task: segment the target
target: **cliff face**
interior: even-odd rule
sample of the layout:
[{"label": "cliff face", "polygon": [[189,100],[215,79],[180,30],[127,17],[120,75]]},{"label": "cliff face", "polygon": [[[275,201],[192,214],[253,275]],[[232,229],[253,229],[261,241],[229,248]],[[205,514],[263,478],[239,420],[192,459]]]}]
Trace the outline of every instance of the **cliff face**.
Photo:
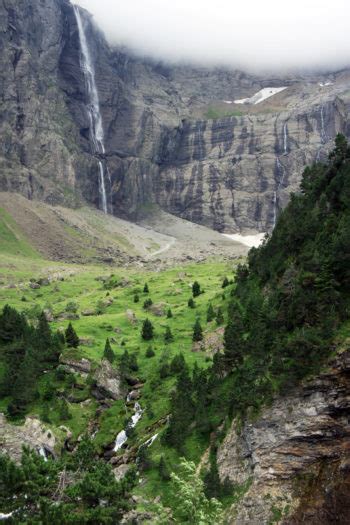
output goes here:
[{"label": "cliff face", "polygon": [[[303,165],[325,155],[336,133],[340,131],[348,135],[349,74],[345,72],[325,77],[318,75],[281,78],[261,78],[236,71],[167,66],[138,58],[122,50],[110,48],[87,14],[83,12],[85,30],[95,71],[105,137],[105,153],[102,160],[108,167],[110,178],[105,185],[116,216],[138,219],[154,203],[179,216],[224,231],[265,231],[272,228],[279,209],[286,204],[290,192],[297,189]],[[39,2],[19,0],[0,0],[0,132],[3,137],[0,154],[0,190],[18,191],[30,198],[73,205],[82,200],[99,206],[99,159],[91,151],[90,124],[86,107],[88,100],[80,59],[81,46],[74,10],[68,0],[46,0]],[[263,87],[288,87],[284,91],[256,105],[233,105],[233,100],[251,96]],[[333,83],[322,87],[326,80]]]},{"label": "cliff face", "polygon": [[247,483],[250,487],[231,513],[231,524],[261,525],[271,523],[282,523],[286,525],[301,523],[315,524],[348,523],[350,519],[349,493],[350,489],[350,351],[348,347],[331,363],[330,368],[315,379],[307,382],[284,397],[276,399],[270,408],[265,408],[254,422],[245,421],[240,431],[235,422],[218,451],[218,463],[221,480],[227,478],[235,484]]}]

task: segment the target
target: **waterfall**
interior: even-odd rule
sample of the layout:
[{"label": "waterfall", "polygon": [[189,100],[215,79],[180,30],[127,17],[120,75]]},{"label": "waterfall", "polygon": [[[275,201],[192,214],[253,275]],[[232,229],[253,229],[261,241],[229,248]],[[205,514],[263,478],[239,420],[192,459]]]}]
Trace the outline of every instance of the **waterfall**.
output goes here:
[{"label": "waterfall", "polygon": [[45,449],[42,445],[38,448],[38,452],[41,457],[43,457],[44,461],[46,462],[48,461],[47,454]]},{"label": "waterfall", "polygon": [[284,151],[284,155],[288,154],[288,132],[287,123],[285,123],[283,127],[283,133],[284,139],[283,137]]},{"label": "waterfall", "polygon": [[151,446],[157,438],[159,434],[157,433],[148,440],[141,446],[146,447],[147,447],[147,448]]},{"label": "waterfall", "polygon": [[323,143],[327,142],[327,135],[325,129],[324,112],[324,107],[322,104],[320,112],[321,116],[321,139]]},{"label": "waterfall", "polygon": [[[137,402],[136,401],[134,408],[134,414],[131,418],[127,425],[126,429],[122,430],[117,436],[114,449],[115,452],[122,448],[123,444],[124,445],[128,438],[127,436],[127,432],[128,428],[134,428],[140,419],[141,419],[143,411],[139,403]],[[128,395],[127,400],[130,399]]]},{"label": "waterfall", "polygon": [[[80,66],[84,75],[88,99],[87,110],[90,123],[90,140],[93,154],[100,157],[105,154],[103,126],[98,93],[95,78],[95,72],[89,48],[87,41],[83,22],[78,5],[73,5],[78,29],[80,44]],[[101,158],[98,158],[99,176],[99,183],[100,205],[104,213],[108,214],[108,208],[106,188],[106,174],[109,178],[109,174],[102,161]]]}]

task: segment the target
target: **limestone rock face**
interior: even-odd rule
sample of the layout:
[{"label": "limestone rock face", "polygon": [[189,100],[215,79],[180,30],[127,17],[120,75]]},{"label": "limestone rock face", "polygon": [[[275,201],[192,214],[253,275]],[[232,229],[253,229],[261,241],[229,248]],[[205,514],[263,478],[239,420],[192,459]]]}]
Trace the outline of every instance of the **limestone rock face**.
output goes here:
[{"label": "limestone rock face", "polygon": [[[325,158],[337,131],[349,136],[350,72],[346,71],[330,75],[256,76],[233,70],[170,66],[139,58],[124,50],[111,48],[84,10],[82,14],[95,70],[105,137],[105,155],[93,156],[89,136],[89,118],[86,108],[87,96],[83,73],[80,66],[80,43],[73,7],[69,0],[8,0],[0,2],[0,129],[2,139],[0,150],[0,190],[20,192],[28,198],[74,206],[84,201],[99,207],[99,160],[108,166],[107,194],[115,214],[130,219],[141,219],[155,204],[176,215],[221,231],[246,233],[271,230],[279,210],[287,203],[291,191],[297,190],[303,168],[309,162]],[[234,100],[248,97],[269,86],[288,88],[258,105],[237,105]]]},{"label": "limestone rock face", "polygon": [[247,484],[248,490],[236,507],[232,510],[230,524],[262,525],[270,523],[274,517],[279,516],[279,523],[289,524],[305,523],[316,524],[337,522],[346,524],[350,518],[349,493],[350,482],[350,352],[348,348],[336,358],[329,369],[313,380],[306,382],[286,396],[276,399],[270,408],[265,408],[255,422],[244,422],[243,428],[239,431],[235,422],[218,451],[218,466],[221,479],[227,479],[236,484]]},{"label": "limestone rock face", "polygon": [[33,417],[27,417],[24,424],[20,426],[8,423],[4,415],[0,413],[0,445],[1,451],[7,453],[14,461],[19,462],[22,454],[22,447],[25,446],[38,451],[43,448],[46,452],[53,454],[56,442],[55,437],[50,430],[45,427],[39,420]]},{"label": "limestone rock face", "polygon": [[113,368],[109,361],[105,359],[103,359],[94,376],[96,387],[100,395],[111,398],[115,400],[123,399],[125,396],[125,391],[123,387],[121,378],[119,372]]}]

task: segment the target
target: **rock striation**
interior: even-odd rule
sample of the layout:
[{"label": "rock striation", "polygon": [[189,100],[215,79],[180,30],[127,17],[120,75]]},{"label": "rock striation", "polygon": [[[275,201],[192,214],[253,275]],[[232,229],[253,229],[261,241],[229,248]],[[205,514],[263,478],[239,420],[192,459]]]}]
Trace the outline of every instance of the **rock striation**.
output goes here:
[{"label": "rock striation", "polygon": [[[349,136],[350,72],[346,71],[328,75],[295,75],[270,77],[253,75],[234,70],[167,65],[136,56],[127,50],[110,47],[86,11],[80,10],[93,64],[104,133],[104,149],[97,153],[92,147],[86,83],[81,66],[81,44],[73,5],[67,0],[0,0],[0,131],[2,138],[0,149],[0,190],[22,193],[26,198],[73,206],[86,202],[97,207],[101,206],[99,181],[101,161],[108,171],[107,197],[114,214],[128,219],[140,220],[155,204],[178,216],[221,231],[249,233],[271,230],[280,209],[287,203],[290,193],[297,190],[303,167],[314,160],[325,158],[336,132],[342,132]],[[264,88],[283,86],[287,88],[259,104],[234,104],[233,100],[249,98]]]},{"label": "rock striation", "polygon": [[247,491],[237,505],[231,509],[231,524],[264,525],[270,523],[281,523],[288,525],[303,523],[313,524],[348,523],[350,518],[349,492],[350,485],[350,350],[349,347],[338,355],[327,369],[316,378],[308,381],[284,397],[277,398],[270,407],[264,409],[254,422],[244,421],[241,430],[235,421],[219,449],[217,458],[221,480],[229,479],[232,483],[247,486]]}]

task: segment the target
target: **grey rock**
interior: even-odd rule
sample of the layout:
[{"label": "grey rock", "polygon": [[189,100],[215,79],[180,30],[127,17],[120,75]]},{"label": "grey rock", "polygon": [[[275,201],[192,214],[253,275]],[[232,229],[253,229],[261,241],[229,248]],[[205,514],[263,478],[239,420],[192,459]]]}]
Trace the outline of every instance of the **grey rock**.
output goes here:
[{"label": "grey rock", "polygon": [[[322,373],[315,379],[307,381],[286,396],[276,398],[270,407],[264,408],[258,418],[251,421],[245,420],[240,431],[235,422],[218,450],[217,458],[220,477],[222,481],[229,479],[232,483],[241,485],[251,480],[251,484],[244,496],[232,510],[230,524],[264,525],[272,522],[274,508],[282,512],[286,523],[318,523],[325,523],[319,517],[328,513],[336,519],[337,498],[339,494],[348,493],[346,489],[348,476],[344,474],[346,466],[350,463],[349,441],[350,437],[350,350],[345,350],[332,362],[330,368]],[[327,497],[331,498],[333,509],[327,509]],[[293,514],[300,516],[293,521]],[[308,509],[307,520],[304,510]]]},{"label": "grey rock", "polygon": [[125,397],[125,391],[123,386],[121,377],[118,371],[112,367],[111,363],[107,360],[103,359],[100,365],[97,369],[94,375],[94,379],[96,387],[99,393],[105,396],[105,397],[109,397],[115,400],[122,399]]},{"label": "grey rock", "polygon": [[[140,219],[147,214],[151,204],[156,204],[176,215],[221,231],[246,233],[271,230],[278,212],[288,202],[290,191],[297,191],[304,166],[318,158],[325,159],[337,131],[349,135],[350,75],[348,70],[329,75],[315,74],[260,76],[229,69],[166,65],[140,58],[122,49],[110,47],[87,13],[83,11],[89,45],[95,68],[105,134],[106,155],[102,160],[108,165],[111,181],[107,186],[108,197],[116,214],[129,219]],[[84,201],[99,207],[98,160],[91,153],[84,77],[79,64],[80,46],[72,4],[67,0],[8,0],[0,4],[0,133],[3,141],[0,150],[0,190],[21,193],[28,198],[74,206]],[[227,105],[222,101],[248,97],[267,86],[288,86],[285,91],[256,106]],[[331,79],[333,84],[321,88],[319,83]]]}]

